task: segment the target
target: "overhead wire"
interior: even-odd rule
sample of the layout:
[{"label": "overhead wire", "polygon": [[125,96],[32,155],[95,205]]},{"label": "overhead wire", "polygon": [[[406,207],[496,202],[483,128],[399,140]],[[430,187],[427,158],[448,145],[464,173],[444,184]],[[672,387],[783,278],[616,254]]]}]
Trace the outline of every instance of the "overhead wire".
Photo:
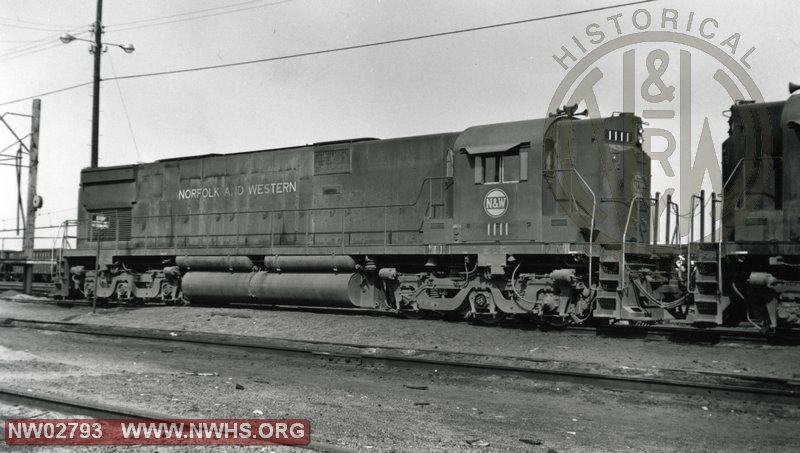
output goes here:
[{"label": "overhead wire", "polygon": [[133,21],[105,26],[107,30],[117,32],[170,24],[218,16],[267,7],[273,6],[294,1],[295,0],[282,0],[266,4],[258,5],[232,10],[224,11],[192,17],[188,17],[181,19],[166,21],[168,19],[199,14],[205,12],[231,8],[243,5],[261,2],[266,0],[252,0],[224,6],[193,11],[155,18]]},{"label": "overhead wire", "polygon": [[64,33],[69,33],[78,36],[89,33],[93,26],[92,24],[82,26],[69,29],[63,29],[59,31],[61,33],[51,34],[41,38],[26,41],[21,45],[12,47],[1,52],[0,51],[0,56],[11,53],[27,50],[33,47],[51,43]]},{"label": "overhead wire", "polygon": [[41,31],[50,31],[48,32],[56,31],[60,31],[64,27],[50,27],[52,26],[45,27],[41,26],[21,25],[9,24],[1,22],[5,19],[0,19],[0,27],[3,27],[19,29]]},{"label": "overhead wire", "polygon": [[[114,80],[120,97],[121,102],[133,143],[137,156],[137,161],[140,162],[142,161],[141,155],[133,128],[132,124],[125,100],[122,91],[119,80]],[[116,72],[110,52],[108,55],[113,75],[116,76]]]},{"label": "overhead wire", "polygon": [[[71,207],[73,208],[68,208],[56,210],[51,211],[40,214],[41,216],[45,216],[64,212],[71,211],[75,211],[76,207]],[[0,222],[4,222],[8,221],[15,220],[15,218],[6,218],[4,219],[0,219]],[[1,232],[8,232],[6,231],[0,231]]]},{"label": "overhead wire", "polygon": [[[321,50],[253,60],[223,64],[173,70],[119,76],[105,80],[121,80],[202,71],[276,61],[352,50],[441,37],[467,33],[528,23],[617,8],[653,2],[657,0],[640,0],[638,1],[611,5],[588,9],[501,23],[421,35],[356,45],[339,47]],[[86,83],[70,86],[9,101],[0,102],[0,107],[22,101],[66,91],[88,85],[93,82]]]},{"label": "overhead wire", "polygon": [[225,68],[262,63],[311,56],[360,49],[414,41],[474,32],[523,24],[575,15],[652,2],[657,0],[640,0],[634,2],[604,6],[595,8],[532,18],[495,24],[413,36],[409,37],[380,41],[369,43],[338,47],[320,50],[280,56],[230,63],[164,71],[118,76],[117,80],[159,76]]},{"label": "overhead wire", "polygon": [[30,40],[0,40],[0,44],[24,44],[34,42],[40,40],[32,40],[28,39]]},{"label": "overhead wire", "polygon": [[36,25],[48,27],[58,27],[59,29],[68,28],[74,28],[80,26],[78,25],[56,24],[40,22],[30,21],[5,17],[0,17],[0,21],[5,21],[31,25]]},{"label": "overhead wire", "polygon": [[82,83],[49,91],[33,95],[20,98],[13,100],[0,103],[0,106],[10,105],[15,103],[42,97],[63,92],[86,86],[90,85],[94,82],[90,81]]},{"label": "overhead wire", "polygon": [[[3,154],[3,153],[15,146],[19,145],[19,141],[15,141],[6,147],[1,150],[0,151],[0,156],[11,158],[13,157],[6,155]],[[28,138],[31,134],[29,133],[24,136],[20,138],[20,140],[24,140]]]},{"label": "overhead wire", "polygon": [[58,42],[50,42],[44,45],[38,45],[29,49],[14,52],[1,56],[0,57],[0,62],[8,61],[27,56],[32,55],[48,50],[58,47],[62,44]]},{"label": "overhead wire", "polygon": [[[36,40],[30,41],[26,44],[7,49],[4,51],[0,51],[0,61],[6,61],[29,55],[60,46],[62,43],[57,39],[61,34],[47,36],[47,37]],[[66,31],[69,33],[79,37],[90,33],[88,26]]]}]

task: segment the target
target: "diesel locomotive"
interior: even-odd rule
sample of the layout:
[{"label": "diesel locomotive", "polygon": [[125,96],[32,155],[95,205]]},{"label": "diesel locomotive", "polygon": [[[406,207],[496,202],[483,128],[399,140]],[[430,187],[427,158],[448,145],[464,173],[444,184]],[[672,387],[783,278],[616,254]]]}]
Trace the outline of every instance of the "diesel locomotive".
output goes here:
[{"label": "diesel locomotive", "polygon": [[[650,159],[642,148],[643,121],[630,112],[589,119],[567,106],[547,118],[472,127],[460,132],[383,140],[364,138],[261,151],[167,159],[145,164],[83,169],[81,176],[76,248],[65,250],[59,260],[56,294],[61,297],[175,304],[254,303],[276,305],[343,307],[393,311],[412,317],[437,312],[493,323],[509,315],[530,317],[560,325],[587,321],[674,322],[719,325],[745,315],[758,324],[774,324],[766,308],[797,296],[793,277],[798,255],[798,183],[787,175],[798,168],[797,114],[800,98],[796,96],[765,109],[780,118],[781,140],[763,149],[741,145],[750,131],[739,122],[752,109],[763,112],[760,104],[738,104],[732,108],[730,139],[725,143],[723,173],[731,193],[712,200],[712,213],[721,204],[723,229],[718,240],[681,245],[657,244],[659,195],[650,195]],[[770,172],[752,171],[755,160],[769,162]],[[765,183],[754,193],[750,179],[756,173]],[[780,238],[764,236],[767,231],[783,234]],[[750,305],[749,297],[765,299]],[[736,178],[747,168],[749,177]]]},{"label": "diesel locomotive", "polygon": [[729,111],[729,136],[723,144],[722,165],[723,195],[719,198],[713,194],[710,201],[711,219],[716,218],[717,204],[721,205],[722,230],[718,239],[712,232],[711,241],[692,244],[691,256],[694,264],[689,283],[693,301],[700,311],[706,305],[725,308],[726,320],[732,324],[745,319],[763,329],[774,329],[778,322],[778,304],[795,306],[789,312],[795,323],[800,294],[800,173],[800,94],[792,94],[800,89],[799,85],[789,84],[790,97],[786,101],[758,103],[750,101],[737,102]]}]

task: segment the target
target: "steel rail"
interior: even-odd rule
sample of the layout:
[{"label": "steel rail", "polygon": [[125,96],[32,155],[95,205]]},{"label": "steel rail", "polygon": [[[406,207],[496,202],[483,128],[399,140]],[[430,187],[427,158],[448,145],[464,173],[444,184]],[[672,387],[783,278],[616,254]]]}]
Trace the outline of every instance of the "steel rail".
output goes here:
[{"label": "steel rail", "polygon": [[[334,343],[319,341],[305,341],[191,332],[182,332],[176,336],[174,332],[150,329],[139,329],[111,326],[33,321],[7,318],[0,320],[0,326],[30,328],[99,336],[188,343],[226,347],[257,349],[277,354],[296,357],[333,360],[339,358],[362,365],[386,365],[402,368],[418,368],[440,373],[444,371],[484,375],[518,376],[536,380],[554,381],[633,391],[694,395],[794,405],[800,405],[800,381],[780,378],[713,373],[715,378],[725,378],[733,382],[746,382],[750,385],[731,384],[634,376],[622,376],[564,369],[546,369],[512,365],[486,363],[487,359],[513,359],[519,362],[555,362],[547,359],[529,359],[521,357],[493,356],[432,350],[413,350],[418,356],[409,356],[407,349],[381,346]],[[662,370],[674,373],[683,373],[685,377],[711,374],[699,372],[686,372],[682,370]],[[355,351],[325,350],[321,346],[357,348]],[[449,354],[464,358],[459,360],[444,359]],[[433,358],[419,356],[426,355]]]},{"label": "steel rail", "polygon": [[756,343],[768,343],[792,345],[800,345],[800,329],[779,329],[774,336],[766,336],[759,331],[751,328],[738,329],[734,328],[716,327],[704,329],[689,326],[667,325],[645,326],[615,325],[613,326],[569,326],[562,330],[575,334],[579,334],[636,339],[640,338],[667,337],[676,341],[692,342],[741,341]]},{"label": "steel rail", "polygon": [[[672,325],[664,324],[646,326],[617,324],[613,325],[570,325],[563,327],[554,327],[544,323],[517,324],[512,319],[504,325],[557,334],[590,335],[634,339],[651,339],[664,338],[678,342],[694,342],[703,343],[725,341],[742,341],[754,343],[766,343],[784,345],[800,345],[800,328],[780,327],[773,335],[767,336],[754,328],[713,327],[701,328],[677,324]],[[232,303],[227,305],[213,306],[201,306],[196,308],[243,309],[269,311],[298,311],[311,314],[329,314],[380,317],[395,316],[395,311],[387,310],[325,307],[277,306],[240,303]],[[18,301],[7,299],[13,302],[74,307],[92,306],[90,301],[73,299],[26,298]],[[123,308],[131,310],[142,308],[168,307],[164,305],[130,305],[120,302],[105,302],[105,307]],[[346,346],[358,346],[349,344],[335,343],[325,343]],[[4,282],[0,282],[0,291],[4,290]],[[497,328],[504,328],[502,323]],[[410,322],[404,318],[402,322]]]},{"label": "steel rail", "polygon": [[[0,293],[6,291],[17,291],[21,293],[23,292],[24,288],[23,282],[9,281],[0,281]],[[52,284],[43,282],[34,282],[33,284],[32,293],[37,294],[35,295],[45,296],[51,292],[52,292]]]}]

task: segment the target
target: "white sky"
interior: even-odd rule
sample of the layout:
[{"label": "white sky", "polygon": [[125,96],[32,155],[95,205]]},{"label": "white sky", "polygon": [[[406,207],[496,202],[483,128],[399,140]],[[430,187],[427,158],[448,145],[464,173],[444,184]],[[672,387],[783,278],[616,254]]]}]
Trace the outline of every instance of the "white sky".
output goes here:
[{"label": "white sky", "polygon": [[[765,2],[717,0],[703,1],[663,1],[455,35],[214,70],[103,82],[101,96],[100,166],[107,166],[210,153],[228,153],[366,136],[385,138],[462,130],[473,125],[545,117],[551,96],[566,73],[552,58],[575,34],[585,41],[584,27],[596,21],[610,35],[614,27],[606,18],[619,12],[623,34],[636,32],[631,17],[636,8],[646,8],[655,18],[650,30],[661,30],[658,20],[664,7],[678,10],[683,27],[690,12],[695,12],[695,29],[686,34],[698,36],[697,23],[708,16],[718,21],[714,45],[734,33],[742,34],[737,57],[755,45],[748,72],[768,101],[787,98],[787,81],[800,82],[800,34],[797,30],[796,1],[784,0]],[[260,0],[104,0],[105,42],[136,45],[132,55],[113,47],[103,56],[102,78],[239,62],[527,19],[617,4],[625,1],[566,0],[555,2],[511,0]],[[91,81],[92,59],[86,42],[59,43],[59,33],[75,29],[88,30],[95,17],[94,0],[0,0],[0,103]],[[46,201],[36,224],[50,226],[75,217],[80,168],[90,165],[91,85],[75,89],[42,97],[39,192]],[[693,125],[695,144],[705,116],[712,125],[717,149],[728,127],[722,113],[732,102],[714,91],[711,76],[699,74],[693,87]],[[0,165],[0,230],[15,227],[16,180],[13,168]],[[621,94],[613,91],[602,93],[602,114],[622,110]],[[0,112],[30,113],[31,100],[0,106]],[[21,136],[30,131],[28,118],[8,118]],[[713,73],[714,64],[697,57],[695,71]],[[4,129],[0,131],[0,149],[12,144],[14,139]],[[677,65],[668,67],[664,80],[677,78]],[[657,189],[677,182],[657,178]],[[6,238],[4,247],[19,248],[19,242]],[[0,237],[13,238],[15,233],[0,233]],[[641,46],[644,54],[654,47]]]}]

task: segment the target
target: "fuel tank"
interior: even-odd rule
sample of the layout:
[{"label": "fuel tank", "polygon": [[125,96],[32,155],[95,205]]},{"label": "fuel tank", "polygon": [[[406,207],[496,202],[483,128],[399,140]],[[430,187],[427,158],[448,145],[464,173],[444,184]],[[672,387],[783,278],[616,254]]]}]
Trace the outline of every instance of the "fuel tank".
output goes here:
[{"label": "fuel tank", "polygon": [[296,273],[278,274],[260,271],[251,273],[193,272],[186,273],[182,280],[183,295],[191,302],[204,303],[257,303],[262,304],[354,308],[373,308],[378,306],[375,289],[365,276],[357,273]]}]

